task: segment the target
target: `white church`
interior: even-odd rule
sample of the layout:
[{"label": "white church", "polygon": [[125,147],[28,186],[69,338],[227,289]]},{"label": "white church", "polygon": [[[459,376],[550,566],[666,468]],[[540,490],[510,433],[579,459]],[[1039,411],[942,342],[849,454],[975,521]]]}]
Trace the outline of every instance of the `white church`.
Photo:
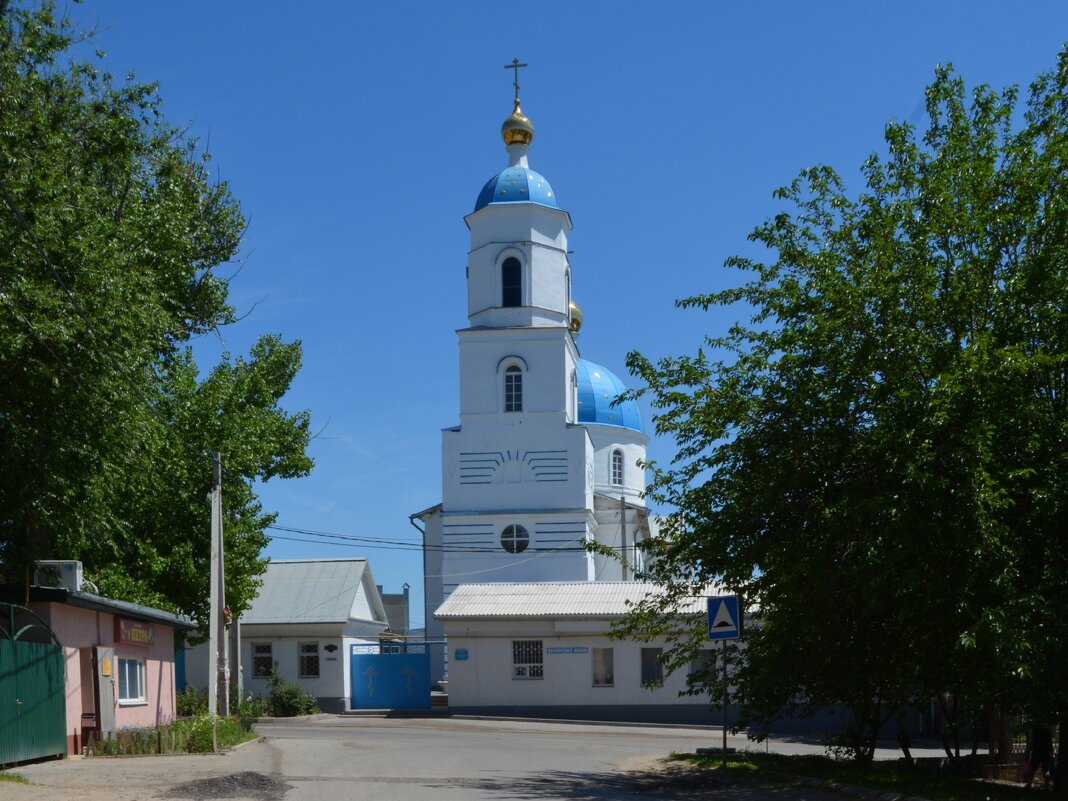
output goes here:
[{"label": "white church", "polygon": [[577,341],[583,318],[572,298],[573,275],[567,247],[572,222],[547,179],[531,168],[527,159],[535,128],[520,108],[518,80],[514,108],[501,127],[509,162],[484,185],[466,221],[471,239],[467,268],[468,326],[458,331],[460,358],[460,425],[442,430],[442,502],[413,516],[423,527],[427,640],[447,640],[447,649],[436,649],[431,676],[447,676],[452,710],[635,719],[634,706],[644,707],[648,718],[676,717],[682,706],[698,707],[698,717],[708,716],[708,700],[678,697],[686,676],[666,676],[661,690],[646,690],[642,682],[659,680],[658,644],[625,643],[607,638],[611,622],[626,612],[626,604],[652,589],[633,580],[641,557],[635,546],[650,535],[651,520],[643,500],[647,436],[636,403],[617,400],[625,385],[604,367],[581,357]]}]

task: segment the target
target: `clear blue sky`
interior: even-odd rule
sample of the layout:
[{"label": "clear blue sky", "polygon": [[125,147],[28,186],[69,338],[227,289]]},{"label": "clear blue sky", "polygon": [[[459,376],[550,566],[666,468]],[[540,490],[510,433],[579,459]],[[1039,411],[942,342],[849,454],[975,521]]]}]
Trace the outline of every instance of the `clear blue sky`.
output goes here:
[{"label": "clear blue sky", "polygon": [[[511,109],[511,72],[502,68],[516,56],[530,65],[521,75],[523,108],[536,126],[530,166],[547,177],[573,220],[574,295],[586,318],[579,342],[582,354],[628,380],[623,359],[632,348],[651,356],[692,352],[705,334],[720,334],[734,320],[728,315],[675,310],[675,299],[737,283],[741,276],[720,266],[728,255],[750,252],[748,230],[779,208],[770,193],[807,166],[822,162],[837,167],[853,193],[859,189],[857,166],[880,145],[888,119],[923,121],[923,91],[938,63],[952,62],[970,84],[1025,84],[1051,65],[1068,34],[1068,2],[901,2],[628,3],[624,2],[453,3],[369,2],[300,3],[189,0],[179,3],[89,0],[70,9],[75,19],[98,28],[94,46],[106,52],[111,72],[159,82],[167,116],[209,145],[219,177],[229,182],[250,223],[231,299],[246,319],[196,347],[205,368],[225,348],[240,354],[264,331],[303,341],[305,365],[284,403],[312,413],[316,469],[308,479],[268,483],[260,496],[284,526],[407,543],[407,549],[274,540],[266,553],[273,558],[368,556],[377,581],[395,593],[405,581],[413,587],[413,625],[421,625],[422,563],[408,516],[440,501],[440,429],[458,423],[457,330],[466,324],[466,215],[484,182],[507,164],[498,126]],[[650,457],[669,461],[672,443],[653,440]]]}]

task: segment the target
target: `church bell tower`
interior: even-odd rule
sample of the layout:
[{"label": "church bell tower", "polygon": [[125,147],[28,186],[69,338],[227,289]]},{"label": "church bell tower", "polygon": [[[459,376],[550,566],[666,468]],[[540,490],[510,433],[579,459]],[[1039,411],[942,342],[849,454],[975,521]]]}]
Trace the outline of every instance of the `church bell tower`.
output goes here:
[{"label": "church bell tower", "polygon": [[[508,67],[516,73],[514,108],[501,127],[508,165],[483,185],[472,212],[464,218],[471,236],[467,267],[467,326],[457,331],[460,373],[460,425],[442,430],[442,503],[413,516],[423,522],[427,636],[433,638],[441,630],[433,611],[460,584],[480,583],[626,580],[633,577],[636,542],[650,531],[643,501],[644,472],[636,465],[645,458],[646,438],[635,402],[614,402],[625,387],[607,369],[581,358],[576,340],[582,319],[571,297],[572,271],[567,243],[572,224],[548,180],[529,166],[529,154],[535,128],[520,106],[517,59]],[[586,550],[593,540],[621,553],[623,560]]]}]

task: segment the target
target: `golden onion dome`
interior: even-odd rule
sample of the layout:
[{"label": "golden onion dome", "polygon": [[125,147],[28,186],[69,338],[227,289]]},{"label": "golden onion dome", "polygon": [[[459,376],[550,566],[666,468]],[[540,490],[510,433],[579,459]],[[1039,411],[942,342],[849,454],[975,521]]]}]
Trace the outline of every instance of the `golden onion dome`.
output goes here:
[{"label": "golden onion dome", "polygon": [[519,98],[514,100],[514,109],[512,114],[502,123],[501,134],[506,145],[519,144],[530,145],[534,134],[534,127],[530,120],[521,111]]},{"label": "golden onion dome", "polygon": [[569,329],[573,334],[577,334],[581,329],[583,321],[583,316],[580,308],[573,300],[569,304],[570,318]]}]

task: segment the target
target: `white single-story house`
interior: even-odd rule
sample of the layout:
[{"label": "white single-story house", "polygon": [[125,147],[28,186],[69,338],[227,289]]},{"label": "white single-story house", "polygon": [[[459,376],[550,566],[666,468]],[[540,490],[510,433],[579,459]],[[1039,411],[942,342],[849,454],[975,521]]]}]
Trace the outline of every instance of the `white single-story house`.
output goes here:
[{"label": "white single-story house", "polygon": [[[656,591],[655,585],[641,582],[573,582],[467,584],[458,586],[433,617],[443,623],[448,645],[449,708],[453,713],[596,720],[617,720],[719,725],[723,712],[706,697],[678,695],[686,686],[686,670],[665,676],[657,658],[666,646],[663,638],[644,642],[611,639],[611,626],[631,610],[629,605]],[[705,616],[706,599],[693,598],[678,610],[680,616]],[[663,679],[662,687],[650,690],[644,683]],[[707,659],[718,648],[709,643]]]},{"label": "white single-story house", "polygon": [[[316,698],[321,710],[337,713],[351,708],[350,657],[354,644],[378,652],[380,634],[388,628],[386,612],[366,558],[362,558],[314,560],[282,560],[269,562],[258,596],[239,620],[240,682],[243,694],[264,697],[270,695],[270,680],[275,663],[282,678],[294,682]],[[186,650],[185,682],[199,688],[207,684],[208,649],[205,643]]]}]

